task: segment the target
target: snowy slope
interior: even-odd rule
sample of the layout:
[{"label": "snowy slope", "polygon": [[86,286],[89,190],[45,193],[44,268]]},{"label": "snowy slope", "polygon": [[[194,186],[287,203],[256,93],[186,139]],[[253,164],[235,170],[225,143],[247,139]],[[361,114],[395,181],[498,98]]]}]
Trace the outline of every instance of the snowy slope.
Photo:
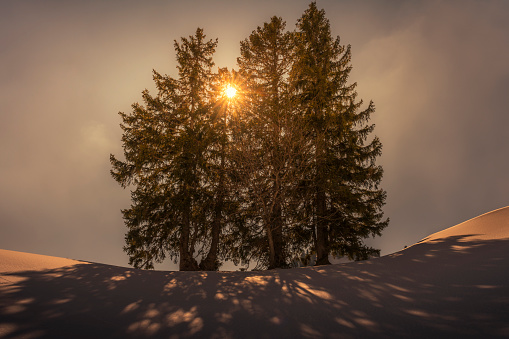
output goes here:
[{"label": "snowy slope", "polygon": [[249,338],[509,338],[509,208],[502,208],[432,235],[407,249],[388,256],[368,261],[319,267],[261,272],[152,272],[9,251],[0,250],[0,338],[182,338],[186,337]]}]

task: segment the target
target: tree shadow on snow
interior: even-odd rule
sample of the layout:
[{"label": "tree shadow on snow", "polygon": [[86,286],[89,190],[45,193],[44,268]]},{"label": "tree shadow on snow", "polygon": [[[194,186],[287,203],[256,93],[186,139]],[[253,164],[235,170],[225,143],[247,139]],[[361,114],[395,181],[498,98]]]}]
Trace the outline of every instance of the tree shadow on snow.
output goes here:
[{"label": "tree shadow on snow", "polygon": [[306,338],[335,337],[339,338],[456,337],[468,338],[489,337],[509,338],[509,240],[474,241],[464,236],[421,243],[389,256],[364,262],[319,267],[261,272],[168,272],[146,271],[89,263],[41,271],[0,273],[0,338],[177,338],[196,337],[219,338]]}]

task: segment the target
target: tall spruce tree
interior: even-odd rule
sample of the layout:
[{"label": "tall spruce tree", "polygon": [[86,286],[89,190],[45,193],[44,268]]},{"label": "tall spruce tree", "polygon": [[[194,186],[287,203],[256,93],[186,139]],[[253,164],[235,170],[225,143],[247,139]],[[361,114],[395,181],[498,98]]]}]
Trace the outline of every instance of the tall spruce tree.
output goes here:
[{"label": "tall spruce tree", "polygon": [[288,210],[288,204],[298,171],[297,159],[302,153],[302,135],[298,124],[293,115],[288,79],[293,60],[293,33],[285,31],[285,22],[279,17],[272,17],[270,21],[252,32],[248,38],[241,42],[241,55],[238,59],[239,71],[245,82],[247,99],[244,103],[241,117],[246,131],[238,159],[238,168],[243,169],[243,182],[247,189],[249,205],[252,213],[250,221],[254,229],[252,233],[252,241],[261,236],[257,244],[258,258],[268,269],[287,267],[289,263],[289,250],[291,243],[289,232],[291,216]]},{"label": "tall spruce tree", "polygon": [[316,264],[330,264],[329,255],[338,256],[347,256],[353,259],[363,259],[378,255],[379,251],[365,245],[362,240],[369,236],[380,235],[382,230],[387,226],[389,220],[383,220],[382,208],[387,194],[379,187],[383,172],[382,168],[375,164],[376,157],[381,154],[382,145],[377,137],[367,140],[375,125],[366,124],[375,109],[372,101],[365,109],[361,111],[362,101],[356,101],[356,84],[347,84],[351,68],[351,48],[340,44],[339,38],[332,39],[329,22],[326,18],[324,10],[318,10],[314,1],[298,21],[295,42],[295,62],[290,75],[295,97],[295,102],[301,115],[308,123],[309,129],[306,134],[306,138],[312,145],[312,160],[310,170],[300,183],[300,195],[302,202],[299,211],[302,217],[301,233],[312,239],[317,258]]},{"label": "tall spruce tree", "polygon": [[[157,96],[152,97],[146,89],[143,93],[144,104],[135,103],[131,114],[120,113],[122,118],[124,162],[111,155],[112,177],[124,187],[133,186],[131,207],[122,211],[127,229],[125,250],[129,256],[130,265],[140,268],[153,268],[154,262],[162,262],[166,256],[179,261],[179,270],[198,270],[199,266],[196,258],[200,256],[207,258],[202,266],[206,269],[217,269],[217,250],[220,227],[214,224],[218,206],[214,206],[215,194],[211,193],[210,161],[214,161],[209,150],[216,138],[213,127],[215,117],[213,90],[212,56],[217,45],[217,40],[207,40],[202,29],[197,29],[195,35],[174,42],[177,58],[179,79],[174,79],[169,76],[162,76],[154,70],[154,78],[158,91]],[[203,253],[207,247],[210,253]]]}]

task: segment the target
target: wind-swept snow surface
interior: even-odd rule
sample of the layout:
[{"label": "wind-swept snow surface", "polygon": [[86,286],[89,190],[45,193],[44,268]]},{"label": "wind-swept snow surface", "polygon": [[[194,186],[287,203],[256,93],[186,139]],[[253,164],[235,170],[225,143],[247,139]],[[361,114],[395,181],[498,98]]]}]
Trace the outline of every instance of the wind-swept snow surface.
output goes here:
[{"label": "wind-swept snow surface", "polygon": [[335,338],[509,338],[509,208],[502,208],[432,235],[407,249],[382,258],[361,262],[320,267],[260,272],[171,272],[145,271],[9,251],[0,250],[0,338],[181,338],[185,337],[248,338]]}]

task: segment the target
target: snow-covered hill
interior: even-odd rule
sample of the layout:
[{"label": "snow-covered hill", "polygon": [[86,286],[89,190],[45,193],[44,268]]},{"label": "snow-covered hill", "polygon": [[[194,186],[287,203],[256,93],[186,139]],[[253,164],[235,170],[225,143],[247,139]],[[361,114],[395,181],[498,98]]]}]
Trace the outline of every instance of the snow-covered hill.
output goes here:
[{"label": "snow-covered hill", "polygon": [[377,259],[361,262],[326,266],[262,272],[172,272],[146,271],[10,251],[0,250],[0,338],[182,338],[186,337],[225,338],[427,338],[509,338],[509,206],[483,215],[432,235],[402,251]]}]

